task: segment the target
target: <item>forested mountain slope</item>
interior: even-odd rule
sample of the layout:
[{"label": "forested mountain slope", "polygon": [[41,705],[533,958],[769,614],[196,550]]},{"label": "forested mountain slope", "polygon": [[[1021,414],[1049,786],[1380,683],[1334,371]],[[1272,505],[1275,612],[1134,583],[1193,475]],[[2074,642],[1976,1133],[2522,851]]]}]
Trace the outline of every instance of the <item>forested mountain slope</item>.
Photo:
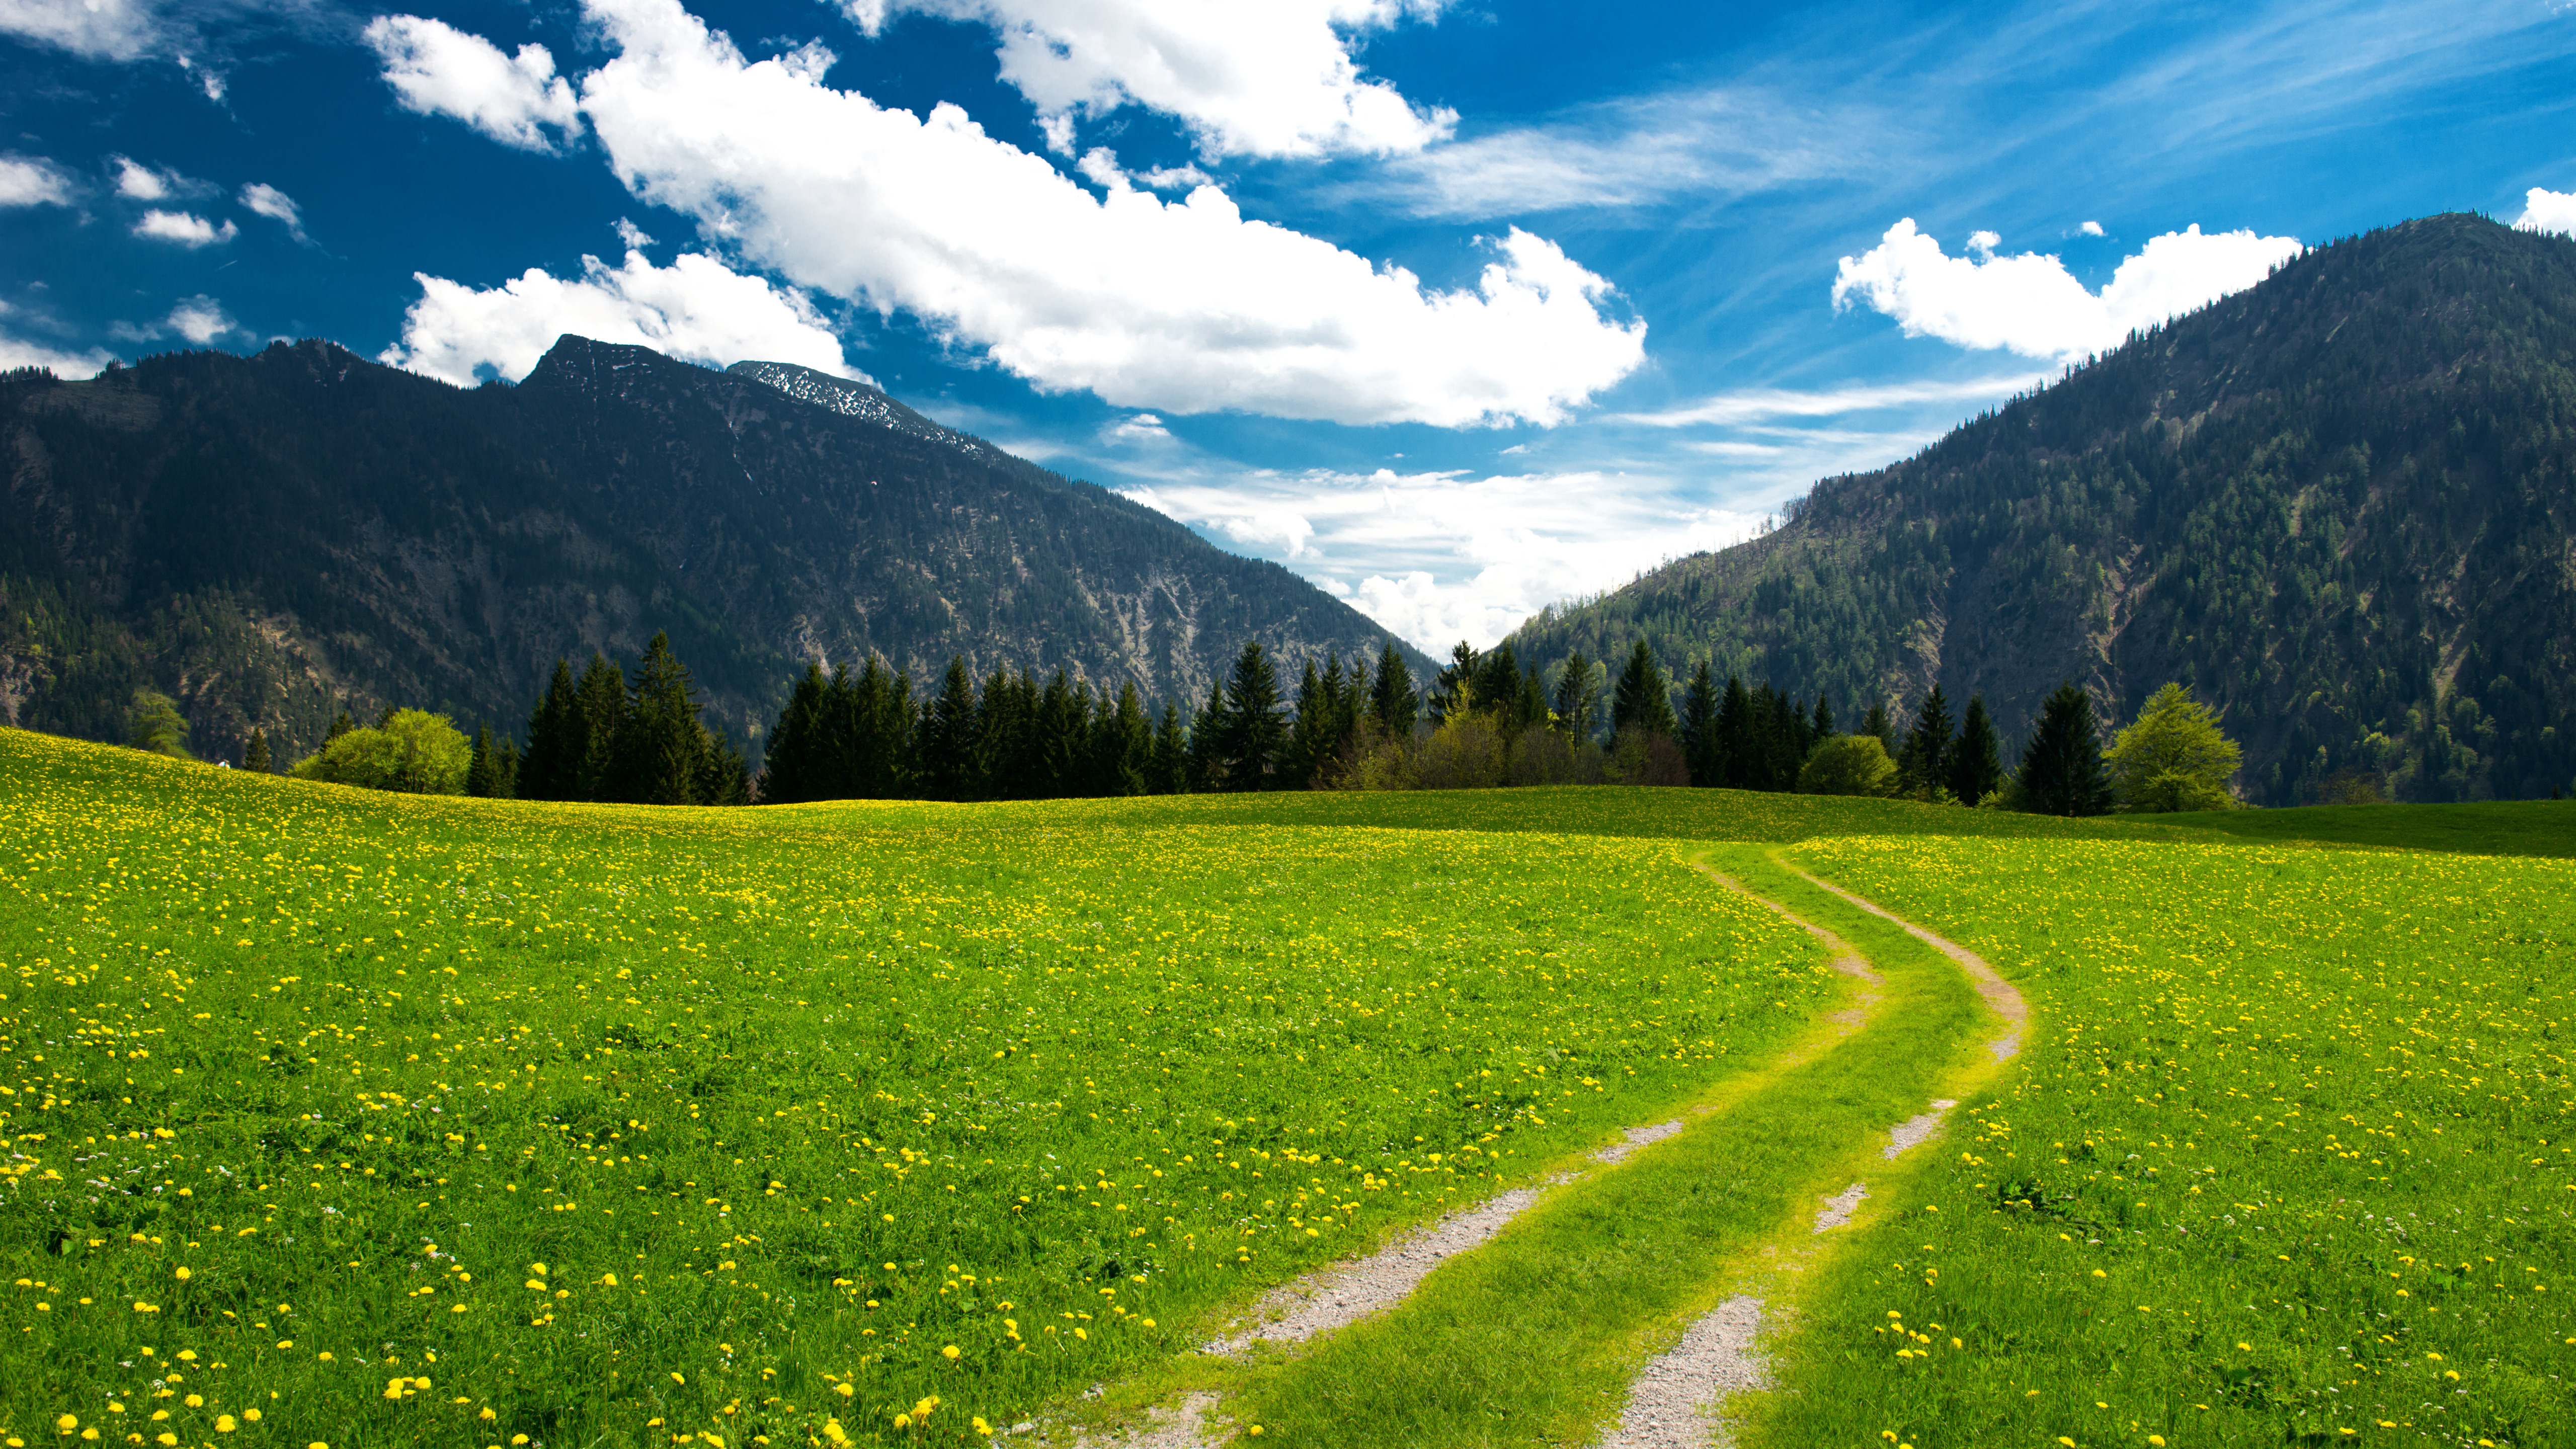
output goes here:
[{"label": "forested mountain slope", "polygon": [[742,740],[772,715],[807,659],[856,664],[874,651],[926,684],[957,653],[977,668],[1059,669],[1110,688],[1131,680],[1148,699],[1199,697],[1248,637],[1292,660],[1310,651],[1376,652],[1383,630],[1276,565],[1225,554],[1166,517],[933,424],[890,400],[875,414],[790,395],[775,376],[718,373],[637,349],[565,337],[521,384],[464,390],[381,366],[327,343],[277,344],[258,354],[176,353],[75,383],[28,371],[0,378],[7,490],[0,497],[0,722],[94,738],[118,738],[134,688],[148,683],[180,699],[201,751],[230,758],[257,724],[291,757],[318,742],[334,710],[401,704],[520,725],[558,655],[631,657],[661,628],[709,693],[713,719]]},{"label": "forested mountain slope", "polygon": [[1578,648],[1597,659],[1641,635],[1676,665],[1694,654],[1806,695],[1823,688],[1850,720],[1875,697],[1909,708],[1938,681],[1954,702],[1981,691],[2006,731],[2018,730],[2061,678],[2081,681],[2116,723],[2168,679],[2191,684],[2246,745],[2245,792],[2258,803],[2295,804],[2343,769],[2373,770],[2399,799],[2547,796],[2576,778],[2576,241],[2446,214],[2310,250],[2260,285],[2153,331],[1883,471],[1821,482],[1776,531],[1730,550],[1680,559],[1599,600],[1542,614],[1512,638],[1523,657],[1547,664]]}]

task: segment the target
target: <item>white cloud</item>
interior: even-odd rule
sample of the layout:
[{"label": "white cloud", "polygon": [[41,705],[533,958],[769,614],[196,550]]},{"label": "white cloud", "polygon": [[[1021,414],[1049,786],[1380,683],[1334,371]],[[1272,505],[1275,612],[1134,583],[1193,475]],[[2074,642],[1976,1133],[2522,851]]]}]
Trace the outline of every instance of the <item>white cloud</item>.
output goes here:
[{"label": "white cloud", "polygon": [[0,208],[27,207],[47,204],[68,205],[70,192],[69,178],[49,160],[0,155]]},{"label": "white cloud", "polygon": [[147,210],[133,228],[135,235],[174,243],[191,248],[228,242],[238,234],[238,226],[228,219],[219,227],[192,213],[155,209]]},{"label": "white cloud", "polygon": [[191,51],[220,50],[245,36],[265,30],[313,28],[328,13],[320,0],[0,0],[0,32],[93,59],[124,62],[163,56],[194,72],[210,99],[221,101],[224,86],[219,74]]},{"label": "white cloud", "polygon": [[1214,184],[1213,178],[1192,164],[1176,167],[1160,167],[1137,174],[1135,179],[1157,191],[1186,190]]},{"label": "white cloud", "polygon": [[586,10],[617,57],[582,79],[582,107],[618,173],[640,198],[694,215],[704,229],[796,283],[888,311],[906,309],[1048,391],[1089,389],[1116,405],[1182,413],[1230,409],[1352,423],[1421,421],[1449,427],[1514,418],[1551,423],[1642,364],[1644,325],[1603,316],[1612,288],[1548,241],[1513,228],[1472,290],[1428,291],[1411,271],[1372,263],[1315,238],[1243,216],[1222,192],[1207,186],[1172,204],[1129,187],[1098,197],[1039,157],[993,139],[951,104],[922,119],[822,85],[813,57],[752,62],[672,0],[590,0]]},{"label": "white cloud", "polygon": [[1150,413],[1137,413],[1119,421],[1106,430],[1105,437],[1112,443],[1156,443],[1170,441],[1171,435],[1160,418]]},{"label": "white cloud", "polygon": [[1782,389],[1745,389],[1660,411],[1613,414],[1603,420],[1661,427],[1744,424],[1779,418],[1815,418],[1922,405],[1979,401],[2008,397],[2047,384],[2053,374],[2039,371],[1957,381],[1868,384],[1809,391]]},{"label": "white cloud", "polygon": [[2105,230],[2099,221],[2091,220],[2082,222],[2078,229],[2080,234],[2089,237],[2102,237],[2106,235]]},{"label": "white cloud", "polygon": [[2525,209],[2514,224],[2521,229],[2564,234],[2576,233],[2576,193],[2558,193],[2534,186],[2527,191]]},{"label": "white cloud", "polygon": [[802,295],[732,271],[712,256],[684,253],[668,267],[658,267],[632,249],[618,269],[585,255],[583,276],[559,279],[537,268],[488,291],[416,272],[424,296],[407,310],[402,343],[385,351],[379,360],[467,387],[488,373],[513,380],[524,376],[563,333],[605,342],[647,346],[675,358],[718,365],[749,359],[788,362],[865,380],[844,362],[839,341]]},{"label": "white cloud", "polygon": [[[28,341],[6,330],[0,330],[0,372],[30,367],[47,369],[64,379],[83,379],[96,375],[112,358],[106,351],[95,349],[82,353],[68,353],[46,344]],[[0,317],[9,316],[14,310],[7,302],[0,302]]]},{"label": "white cloud", "polygon": [[377,17],[367,25],[363,37],[384,62],[384,76],[405,108],[420,114],[453,116],[505,145],[548,152],[578,136],[581,127],[578,105],[569,82],[556,75],[553,57],[545,46],[529,42],[509,57],[491,42],[427,17],[395,15]]},{"label": "white cloud", "polygon": [[1758,526],[1756,516],[1709,507],[1669,481],[1582,471],[1477,477],[1455,472],[1404,474],[1382,469],[1372,474],[1258,472],[1212,481],[1178,478],[1127,491],[1129,497],[1253,552],[1276,558],[1427,651],[1443,654],[1459,639],[1489,646],[1545,604],[1614,587],[1671,557],[1739,541]]},{"label": "white cloud", "polygon": [[166,328],[198,346],[206,346],[217,338],[239,329],[217,300],[205,295],[199,295],[177,303],[165,321]]},{"label": "white cloud", "polygon": [[138,0],[0,0],[0,31],[94,58],[131,60],[157,44],[162,30],[153,7]]},{"label": "white cloud", "polygon": [[2204,235],[2197,226],[2156,237],[2122,263],[2099,295],[2084,288],[2056,256],[2033,253],[1995,255],[1993,233],[1978,233],[1969,243],[1983,258],[1949,257],[1907,217],[1888,230],[1880,245],[1859,257],[1843,257],[1832,295],[1837,309],[1859,301],[1898,320],[1907,336],[1929,335],[1969,348],[2006,348],[2027,356],[2069,360],[2114,348],[2130,334],[2254,285],[2303,249],[2295,238],[2260,236],[2251,230]]},{"label": "white cloud", "polygon": [[298,241],[304,239],[305,234],[301,225],[299,205],[279,189],[264,183],[251,183],[244,186],[239,194],[240,204],[249,212],[281,222]]},{"label": "white cloud", "polygon": [[1001,77],[1034,103],[1060,151],[1071,152],[1074,116],[1099,117],[1129,103],[1177,117],[1190,128],[1204,154],[1292,157],[1339,153],[1385,155],[1413,152],[1449,136],[1457,120],[1454,110],[1417,107],[1386,81],[1365,79],[1351,53],[1358,33],[1392,26],[1409,14],[1432,19],[1439,0],[1272,0],[1247,5],[1219,0],[913,0],[890,8],[885,0],[844,0],[843,9],[873,34],[893,7],[992,23],[1001,38]]},{"label": "white cloud", "polygon": [[161,200],[171,195],[177,180],[175,173],[159,172],[125,157],[112,157],[118,169],[116,188],[119,195],[131,199],[146,201]]}]

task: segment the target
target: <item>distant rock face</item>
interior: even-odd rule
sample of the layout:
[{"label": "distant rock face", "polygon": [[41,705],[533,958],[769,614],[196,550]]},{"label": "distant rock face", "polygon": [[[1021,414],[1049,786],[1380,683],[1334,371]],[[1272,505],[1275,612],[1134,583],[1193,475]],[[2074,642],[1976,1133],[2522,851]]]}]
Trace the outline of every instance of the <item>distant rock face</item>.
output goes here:
[{"label": "distant rock face", "polygon": [[2257,286],[2149,333],[1886,470],[1821,482],[1776,532],[1729,550],[1679,559],[1602,600],[1532,619],[1510,641],[1525,658],[1548,664],[1575,650],[1612,659],[1642,637],[1677,671],[1697,656],[1808,697],[1821,688],[1848,724],[1877,699],[1909,711],[1937,681],[1955,707],[1980,691],[2009,737],[2062,679],[2083,683],[2115,723],[2168,680],[2190,685],[2245,745],[2244,791],[2259,804],[2298,804],[2358,775],[2406,799],[2533,798],[2576,787],[2576,372],[2576,240],[2517,232],[2476,216],[2437,216],[2309,251]]},{"label": "distant rock face", "polygon": [[797,399],[904,434],[951,447],[968,456],[987,461],[1008,456],[979,438],[941,426],[869,384],[843,379],[801,365],[762,361],[741,361],[726,369],[728,373],[754,380]]},{"label": "distant rock face", "polygon": [[752,744],[807,661],[855,666],[874,653],[926,686],[959,654],[978,673],[1027,669],[1179,703],[1201,699],[1247,638],[1286,658],[1376,651],[1385,631],[1278,566],[1221,552],[1169,518],[934,423],[873,388],[771,363],[717,373],[634,347],[564,337],[521,384],[462,390],[372,363],[328,343],[277,344],[254,356],[177,353],[75,384],[28,372],[0,376],[0,440],[12,462],[0,503],[0,723],[116,739],[134,688],[147,683],[182,701],[201,752],[224,757],[261,726],[289,757],[314,745],[338,707],[364,716],[398,703],[517,728],[558,656],[632,658],[658,629],[695,672],[715,722]]}]

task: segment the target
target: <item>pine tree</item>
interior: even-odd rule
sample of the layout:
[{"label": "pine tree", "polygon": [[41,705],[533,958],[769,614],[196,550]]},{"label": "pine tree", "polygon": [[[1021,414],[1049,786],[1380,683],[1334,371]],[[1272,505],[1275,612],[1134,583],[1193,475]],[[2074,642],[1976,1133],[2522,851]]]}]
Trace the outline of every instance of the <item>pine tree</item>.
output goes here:
[{"label": "pine tree", "polygon": [[1236,662],[1228,695],[1227,713],[1219,732],[1227,764],[1226,789],[1252,792],[1279,786],[1275,775],[1286,740],[1286,731],[1279,714],[1279,691],[1275,670],[1257,640],[1247,641]]},{"label": "pine tree", "polygon": [[692,675],[671,651],[666,633],[656,632],[637,664],[624,712],[612,735],[615,749],[605,789],[593,797],[655,806],[702,803],[708,741],[699,720],[700,703]]},{"label": "pine tree", "polygon": [[1611,726],[1614,733],[1633,729],[1670,738],[1678,728],[1672,710],[1668,680],[1646,641],[1641,639],[1636,642],[1613,693]]},{"label": "pine tree", "polygon": [[1225,738],[1229,710],[1223,680],[1212,681],[1208,702],[1188,721],[1187,778],[1184,789],[1188,791],[1211,791],[1223,788],[1230,758],[1225,752],[1229,746]]},{"label": "pine tree", "polygon": [[1158,795],[1185,794],[1189,788],[1190,758],[1190,733],[1184,724],[1177,704],[1167,702],[1153,736],[1146,774],[1146,792]]},{"label": "pine tree", "polygon": [[264,728],[255,727],[245,747],[242,769],[246,771],[262,773],[272,772],[273,767],[270,747]]},{"label": "pine tree", "polygon": [[877,799],[908,797],[916,788],[915,739],[916,712],[908,673],[890,672],[871,654],[854,684],[848,687],[838,730],[840,765],[837,777],[848,798]]},{"label": "pine tree", "polygon": [[575,799],[581,751],[579,741],[579,693],[567,660],[558,658],[548,687],[531,715],[527,729],[529,744],[519,770],[518,797],[554,801]]},{"label": "pine tree", "polygon": [[1589,742],[1596,730],[1599,710],[1599,689],[1593,678],[1595,664],[1578,650],[1570,653],[1566,661],[1551,705],[1557,729],[1578,745]]},{"label": "pine tree", "polygon": [[962,655],[954,657],[944,676],[941,692],[926,707],[920,731],[923,784],[930,799],[952,801],[968,799],[976,779],[976,732],[979,708],[972,679]]},{"label": "pine tree", "polygon": [[472,797],[491,798],[501,794],[495,746],[489,724],[480,724],[473,739],[465,783],[465,793]]},{"label": "pine tree", "polygon": [[[1280,788],[1300,789],[1311,788],[1333,744],[1333,712],[1336,701],[1325,689],[1322,673],[1310,655],[1305,659],[1278,774]],[[1338,685],[1338,664],[1336,660],[1336,681]]]},{"label": "pine tree", "polygon": [[1724,784],[1724,760],[1717,729],[1720,700],[1713,681],[1710,660],[1704,656],[1698,660],[1679,715],[1680,739],[1693,786],[1714,787]]},{"label": "pine tree", "polygon": [[1424,701],[1428,715],[1435,724],[1444,722],[1452,715],[1474,709],[1479,653],[1470,643],[1462,640],[1454,647],[1450,662],[1437,673]]},{"label": "pine tree", "polygon": [[821,757],[829,746],[828,704],[833,682],[826,679],[819,663],[809,663],[806,673],[797,680],[770,733],[765,747],[761,794],[764,803],[798,803],[832,797],[822,793],[818,777]]},{"label": "pine tree", "polygon": [[2015,783],[2021,808],[2032,812],[2065,816],[2091,816],[2108,812],[2112,796],[2103,768],[2099,737],[2091,700],[2083,689],[2068,681],[2048,696],[2032,728]]},{"label": "pine tree", "polygon": [[576,686],[575,724],[571,732],[573,768],[569,799],[593,801],[618,799],[616,738],[626,715],[627,694],[625,677],[603,655],[595,653]]},{"label": "pine tree", "polygon": [[1885,700],[1873,701],[1865,717],[1860,733],[1869,735],[1879,739],[1884,750],[1893,755],[1897,749],[1894,724]]},{"label": "pine tree", "polygon": [[1820,690],[1816,697],[1812,713],[1811,731],[1813,739],[1819,742],[1833,737],[1837,734],[1835,715],[1824,692]]},{"label": "pine tree", "polygon": [[1370,692],[1370,712],[1381,734],[1391,739],[1409,737],[1422,709],[1422,701],[1408,665],[1390,638],[1383,642]]},{"label": "pine tree", "polygon": [[1735,789],[1750,789],[1755,776],[1756,732],[1752,697],[1743,685],[1740,675],[1732,673],[1720,701],[1715,722],[1716,743],[1712,752],[1713,776],[1716,782]]},{"label": "pine tree", "polygon": [[1104,796],[1130,796],[1148,793],[1155,733],[1131,680],[1122,684],[1114,702],[1104,699],[1096,712],[1091,773],[1092,793]]},{"label": "pine tree", "polygon": [[1954,721],[1943,689],[1937,682],[1925,698],[1909,733],[1901,764],[1906,773],[1902,787],[1909,792],[1926,795],[1947,787],[1953,750]]},{"label": "pine tree", "polygon": [[2003,776],[1999,742],[1980,694],[1973,694],[1967,707],[1951,761],[1949,789],[1962,805],[1977,806],[2000,787]]}]

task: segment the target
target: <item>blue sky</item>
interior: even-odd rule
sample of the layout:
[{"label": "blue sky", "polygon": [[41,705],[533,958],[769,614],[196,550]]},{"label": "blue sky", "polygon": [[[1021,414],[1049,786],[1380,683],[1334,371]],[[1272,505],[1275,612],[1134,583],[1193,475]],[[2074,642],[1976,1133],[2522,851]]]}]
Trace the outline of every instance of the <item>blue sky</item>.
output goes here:
[{"label": "blue sky", "polygon": [[451,380],[520,375],[561,330],[647,343],[704,363],[776,357],[868,377],[929,414],[1162,507],[1225,547],[1283,562],[1429,649],[1492,640],[1544,603],[1613,587],[1662,559],[1742,538],[1819,476],[1884,464],[2137,327],[2249,284],[2298,247],[2429,212],[2466,208],[2561,229],[2576,221],[2576,13],[2544,3],[1724,7],[1359,0],[777,0],[580,0],[371,8],[328,0],[0,0],[0,362],[86,375],[110,357],[316,335]]}]

